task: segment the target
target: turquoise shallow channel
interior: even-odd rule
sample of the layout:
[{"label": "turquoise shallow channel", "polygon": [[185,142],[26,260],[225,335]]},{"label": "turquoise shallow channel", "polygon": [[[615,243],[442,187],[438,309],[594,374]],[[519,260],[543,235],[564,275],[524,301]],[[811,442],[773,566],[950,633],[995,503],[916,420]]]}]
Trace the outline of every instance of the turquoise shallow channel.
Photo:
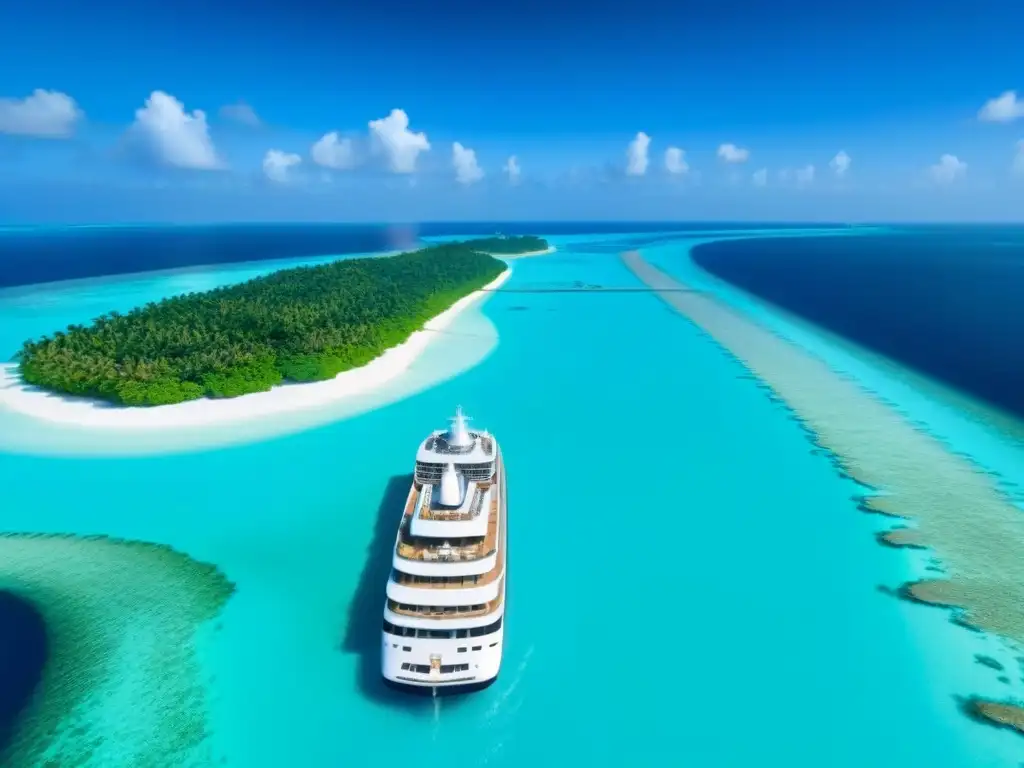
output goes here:
[{"label": "turquoise shallow channel", "polygon": [[[785,321],[698,273],[686,255],[691,244],[721,236],[711,232],[664,237],[644,245],[633,234],[554,237],[555,255],[516,260],[506,288],[470,310],[421,361],[453,372],[334,420],[275,430],[233,444],[128,448],[88,455],[89,436],[76,433],[74,455],[50,455],[45,440],[16,439],[33,427],[0,409],[0,524],[5,532],[97,535],[170,546],[175,555],[131,549],[130,567],[157,574],[136,600],[118,598],[116,579],[89,576],[121,567],[115,544],[74,548],[75,539],[61,538],[61,558],[49,564],[19,547],[16,573],[0,558],[0,586],[24,586],[39,601],[82,602],[77,631],[104,634],[88,622],[116,622],[120,632],[89,649],[109,656],[77,695],[77,714],[50,712],[62,731],[44,757],[74,756],[78,765],[340,766],[411,760],[418,766],[738,766],[1014,768],[1024,761],[1024,739],[971,721],[958,710],[956,696],[998,692],[989,669],[972,662],[975,652],[1002,658],[999,640],[955,626],[944,612],[900,601],[879,591],[920,575],[920,554],[881,547],[873,539],[881,520],[857,511],[858,488],[812,447],[804,430],[722,349],[653,294],[639,292],[529,292],[522,289],[591,285],[641,287],[618,254],[635,246],[658,266],[742,306],[767,326]],[[391,694],[378,680],[382,593],[416,444],[459,406],[502,442],[509,482],[509,599],[502,676],[483,693],[435,700]],[[271,268],[265,264],[25,289],[0,294],[0,358],[7,358],[23,339],[108,309],[244,278]],[[836,365],[957,439],[995,472],[1023,471],[1022,450],[926,396],[887,382],[886,374],[836,348]],[[155,689],[206,712],[163,733],[151,723],[156,706],[139,706]],[[201,591],[203,604],[193,610],[139,608],[158,594],[162,578],[176,601]],[[181,669],[155,664],[163,633],[193,646],[170,657]],[[791,334],[828,359],[827,341],[802,327]],[[473,367],[459,362],[460,345],[472,345]],[[222,601],[224,578],[235,587]],[[42,430],[58,441],[61,427]]]}]

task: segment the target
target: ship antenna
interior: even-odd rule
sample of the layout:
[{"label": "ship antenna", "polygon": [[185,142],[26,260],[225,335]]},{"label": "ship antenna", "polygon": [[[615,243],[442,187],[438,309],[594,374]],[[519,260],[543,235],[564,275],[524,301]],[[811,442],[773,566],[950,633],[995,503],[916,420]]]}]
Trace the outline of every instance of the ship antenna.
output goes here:
[{"label": "ship antenna", "polygon": [[457,406],[455,417],[450,420],[452,423],[447,438],[449,445],[456,447],[464,447],[472,444],[472,438],[465,423],[471,419],[463,414],[461,406]]}]

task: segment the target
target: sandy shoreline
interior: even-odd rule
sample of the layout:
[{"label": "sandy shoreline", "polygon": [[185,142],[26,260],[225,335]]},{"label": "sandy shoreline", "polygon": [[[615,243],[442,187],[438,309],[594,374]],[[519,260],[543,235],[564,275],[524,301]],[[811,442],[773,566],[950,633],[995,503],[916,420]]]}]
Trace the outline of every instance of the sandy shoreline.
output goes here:
[{"label": "sandy shoreline", "polygon": [[481,289],[462,298],[445,311],[428,321],[422,330],[414,332],[405,342],[389,349],[366,365],[343,373],[327,381],[278,386],[266,392],[253,393],[230,399],[216,400],[205,398],[172,405],[149,407],[119,407],[103,401],[59,395],[23,384],[14,364],[0,365],[0,406],[22,415],[53,423],[100,429],[135,430],[187,428],[242,422],[278,414],[318,407],[368,392],[402,375],[423,352],[437,332],[445,329],[462,312],[500,286],[511,275],[511,268],[507,270]]},{"label": "sandy shoreline", "polygon": [[547,249],[535,251],[525,252],[513,255],[488,253],[487,255],[503,260],[513,260],[523,258],[547,255],[554,253],[557,250],[555,246],[549,246]]}]

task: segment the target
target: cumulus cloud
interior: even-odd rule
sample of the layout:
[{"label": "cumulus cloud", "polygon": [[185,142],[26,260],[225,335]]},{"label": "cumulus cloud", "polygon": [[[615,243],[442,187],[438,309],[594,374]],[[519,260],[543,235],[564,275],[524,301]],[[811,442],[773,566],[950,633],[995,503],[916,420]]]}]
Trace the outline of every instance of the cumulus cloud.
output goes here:
[{"label": "cumulus cloud", "polygon": [[32,94],[22,99],[12,98],[0,98],[0,133],[30,136],[45,138],[68,138],[74,133],[75,126],[83,114],[73,98],[61,92],[41,89],[35,89]]},{"label": "cumulus cloud", "polygon": [[507,160],[504,166],[504,171],[506,174],[510,183],[514,184],[518,182],[521,176],[521,169],[517,157],[512,154]]},{"label": "cumulus cloud", "polygon": [[252,127],[257,127],[261,125],[261,120],[250,105],[242,101],[233,104],[222,106],[219,111],[220,117],[234,122]]},{"label": "cumulus cloud", "polygon": [[649,163],[648,151],[651,139],[645,132],[638,132],[627,148],[627,159],[626,174],[633,176],[641,176],[645,174]]},{"label": "cumulus cloud", "polygon": [[414,173],[419,154],[429,150],[431,146],[425,133],[409,131],[409,118],[403,109],[393,109],[387,117],[370,121],[369,128],[376,147],[386,153],[391,171],[398,173]]},{"label": "cumulus cloud", "polygon": [[724,143],[718,147],[717,154],[719,158],[728,163],[743,163],[749,159],[750,153],[748,149],[738,147],[734,144],[730,143]]},{"label": "cumulus cloud", "polygon": [[669,147],[666,151],[664,156],[665,168],[670,174],[677,175],[686,174],[689,170],[689,166],[685,159],[685,151],[677,147]]},{"label": "cumulus cloud", "polygon": [[205,113],[197,109],[190,113],[186,112],[182,103],[172,96],[162,91],[153,91],[143,107],[135,112],[135,121],[130,130],[142,138],[159,161],[174,167],[196,169],[213,169],[222,168],[223,164],[216,152],[211,138]]},{"label": "cumulus cloud", "polygon": [[930,166],[929,171],[932,178],[935,182],[943,184],[951,183],[958,178],[964,175],[967,169],[967,164],[951,154],[943,154],[937,164]]},{"label": "cumulus cloud", "polygon": [[341,138],[337,132],[330,132],[323,136],[313,144],[310,150],[310,155],[314,163],[323,167],[338,170],[350,168],[354,165],[355,155],[352,139]]},{"label": "cumulus cloud", "polygon": [[483,178],[484,172],[478,163],[474,150],[465,147],[458,142],[452,144],[452,160],[458,182],[467,185],[477,182]]},{"label": "cumulus cloud", "polygon": [[838,178],[843,178],[851,165],[852,159],[844,150],[840,150],[830,162],[829,164]]},{"label": "cumulus cloud", "polygon": [[987,122],[1011,122],[1024,116],[1024,102],[1018,100],[1016,91],[1010,90],[995,98],[991,99],[979,110],[978,119]]},{"label": "cumulus cloud", "polygon": [[768,173],[767,168],[762,168],[752,174],[752,183],[756,186],[762,187],[766,186]]},{"label": "cumulus cloud", "polygon": [[263,159],[262,164],[264,175],[272,181],[280,183],[288,182],[289,177],[289,169],[301,163],[301,158],[298,154],[288,153],[276,149],[272,149],[267,151]]}]

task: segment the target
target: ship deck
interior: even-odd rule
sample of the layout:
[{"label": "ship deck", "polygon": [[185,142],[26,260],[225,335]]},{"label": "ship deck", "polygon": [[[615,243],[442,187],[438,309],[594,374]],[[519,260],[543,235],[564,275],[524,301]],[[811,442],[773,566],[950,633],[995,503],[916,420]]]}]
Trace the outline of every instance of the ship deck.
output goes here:
[{"label": "ship deck", "polygon": [[[465,589],[488,585],[504,578],[506,556],[505,535],[504,483],[499,484],[499,476],[504,470],[500,464],[489,484],[499,491],[491,496],[487,533],[480,543],[461,547],[453,546],[443,551],[441,546],[426,546],[419,541],[411,542],[407,539],[410,522],[415,512],[419,495],[423,489],[414,482],[404,512],[396,548],[397,553],[402,559],[448,562],[464,562],[476,560],[497,553],[495,568],[478,576],[417,576],[400,572],[393,573],[394,582],[407,586],[424,589],[424,601],[430,598],[428,590]],[[389,609],[396,614],[424,618],[476,617],[496,612],[504,601],[503,582],[496,599],[483,604],[456,607],[421,605],[405,605],[389,599],[387,603]]]},{"label": "ship deck", "polygon": [[424,490],[414,482],[403,516],[395,549],[400,559],[445,562],[466,562],[478,560],[493,555],[497,551],[499,518],[499,494],[492,495],[488,517],[487,532],[481,541],[468,544],[445,545],[424,542],[433,540],[416,539],[409,534],[410,524],[416,509],[419,497]]}]

